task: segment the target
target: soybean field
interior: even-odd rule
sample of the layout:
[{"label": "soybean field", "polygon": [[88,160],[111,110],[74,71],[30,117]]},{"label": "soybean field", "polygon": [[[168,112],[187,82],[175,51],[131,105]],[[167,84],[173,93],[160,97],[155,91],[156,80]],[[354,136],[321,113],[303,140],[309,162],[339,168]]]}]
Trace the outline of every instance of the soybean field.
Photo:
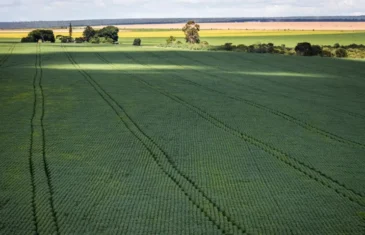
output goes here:
[{"label": "soybean field", "polygon": [[365,61],[314,57],[303,57],[225,52],[175,50],[150,46],[140,47],[117,45],[81,45],[0,43],[0,234],[365,234]]}]

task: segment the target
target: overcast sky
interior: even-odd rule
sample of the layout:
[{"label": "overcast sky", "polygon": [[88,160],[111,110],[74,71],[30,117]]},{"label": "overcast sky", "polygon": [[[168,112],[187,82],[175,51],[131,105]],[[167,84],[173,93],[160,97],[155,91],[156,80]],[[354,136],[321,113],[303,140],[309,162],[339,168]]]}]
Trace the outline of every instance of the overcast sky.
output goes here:
[{"label": "overcast sky", "polygon": [[341,15],[365,15],[365,0],[166,0],[162,1],[132,0],[0,0],[0,21],[23,21],[46,20],[61,20],[94,19],[129,18],[165,18],[184,17],[188,18],[193,17],[264,17],[287,16],[318,16]]}]

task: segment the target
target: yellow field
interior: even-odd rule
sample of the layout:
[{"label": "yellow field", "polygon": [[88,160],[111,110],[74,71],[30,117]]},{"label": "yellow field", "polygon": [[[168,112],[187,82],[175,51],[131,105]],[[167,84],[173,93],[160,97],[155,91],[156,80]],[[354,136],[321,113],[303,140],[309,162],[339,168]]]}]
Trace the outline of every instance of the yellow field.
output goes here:
[{"label": "yellow field", "polygon": [[[279,30],[202,30],[200,33],[201,37],[235,37],[244,36],[248,37],[253,36],[269,36],[302,35],[315,35],[338,34],[342,34],[361,33],[365,32],[365,31],[339,31],[327,30],[309,31],[293,30],[289,31]],[[183,32],[179,30],[165,31],[122,31],[119,33],[119,37],[124,38],[133,38],[137,37],[144,38],[166,38],[170,36],[181,37],[183,36]],[[19,38],[27,36],[28,32],[14,31],[0,31],[0,38]],[[82,37],[82,32],[74,32],[72,37]],[[69,35],[65,32],[59,32],[55,31],[55,35],[61,34],[62,35]]]}]

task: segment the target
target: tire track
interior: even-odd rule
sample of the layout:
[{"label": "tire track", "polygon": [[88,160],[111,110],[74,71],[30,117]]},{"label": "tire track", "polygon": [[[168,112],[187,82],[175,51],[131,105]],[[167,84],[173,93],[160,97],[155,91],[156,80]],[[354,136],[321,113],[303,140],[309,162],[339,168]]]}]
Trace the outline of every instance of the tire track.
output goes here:
[{"label": "tire track", "polygon": [[45,131],[43,123],[44,115],[44,97],[42,84],[43,72],[41,61],[41,52],[40,45],[36,44],[36,58],[35,67],[36,71],[33,80],[33,90],[34,96],[33,111],[31,119],[31,131],[29,155],[29,161],[32,189],[32,206],[33,220],[36,234],[59,234],[59,228],[56,213],[54,208],[53,191],[50,172],[46,158],[45,147]]},{"label": "tire track", "polygon": [[51,173],[48,162],[46,157],[46,153],[45,149],[46,141],[45,130],[44,126],[45,106],[45,98],[42,83],[43,75],[41,47],[39,45],[39,56],[38,65],[40,69],[40,74],[38,86],[40,90],[42,106],[41,118],[40,119],[42,138],[42,157],[44,165],[44,170],[46,175],[47,183],[49,189],[50,197],[50,199],[49,197],[52,214],[53,220],[56,227],[56,231],[58,235],[59,234],[59,230],[58,219],[55,211],[54,202],[53,195],[54,197],[54,192],[52,183],[51,178]]},{"label": "tire track", "polygon": [[[209,91],[222,95],[230,99],[238,101],[243,102],[251,106],[262,110],[270,113],[276,116],[280,117],[297,125],[311,132],[326,138],[336,141],[342,144],[346,144],[352,147],[359,147],[365,149],[365,144],[354,141],[322,129],[313,125],[306,121],[301,120],[291,115],[269,107],[260,104],[251,100],[239,97],[233,96],[221,91],[216,90],[212,88],[207,87],[199,83],[192,81],[181,76],[177,74],[176,76],[182,80],[188,82],[188,83]],[[191,69],[205,75],[218,78],[219,79],[225,79],[220,76],[214,74],[210,74],[199,70]],[[151,52],[156,58],[167,61],[165,58],[156,55],[155,53]],[[140,64],[140,62],[129,56],[130,58]],[[184,68],[183,64],[178,66],[180,66]],[[169,60],[168,63],[172,64]]]},{"label": "tire track", "polygon": [[35,200],[36,196],[35,173],[34,173],[33,152],[33,142],[35,117],[37,104],[36,82],[38,75],[38,47],[36,47],[36,60],[34,65],[35,67],[35,74],[33,78],[33,95],[34,99],[33,104],[33,110],[32,115],[30,120],[31,128],[30,142],[29,153],[29,158],[28,156],[30,173],[31,178],[32,194],[31,202],[32,206],[33,224],[34,224],[35,234],[39,234],[38,228],[38,224],[37,211]]},{"label": "tire track", "polygon": [[[311,179],[316,181],[327,187],[333,189],[338,194],[360,205],[365,207],[364,195],[348,187],[317,169],[299,160],[276,147],[268,144],[263,141],[248,134],[235,129],[231,127],[212,115],[198,107],[189,103],[181,98],[166,91],[159,87],[154,86],[147,82],[132,74],[129,75],[136,77],[138,81],[159,93],[185,106],[215,126],[235,136],[240,138],[249,143],[257,147],[275,157],[289,166],[307,176]],[[137,60],[127,55],[127,57],[137,62]]]},{"label": "tire track", "polygon": [[1,58],[0,63],[0,67],[1,69],[4,63],[5,65],[5,63],[9,58],[12,54],[15,48],[16,44],[17,43],[13,43],[12,45],[8,50],[6,55]]},{"label": "tire track", "polygon": [[[143,131],[140,127],[128,114],[125,110],[111,95],[106,92],[102,86],[93,79],[91,75],[81,68],[73,58],[71,54],[63,47],[64,50],[69,60],[86,80],[106,103],[110,106],[126,127],[145,148],[150,154],[154,161],[162,172],[176,185],[192,204],[210,221],[214,224],[214,226],[224,234],[245,234],[246,230],[240,225],[221,208],[192,180],[185,174],[179,170],[168,154],[148,135]],[[107,63],[98,53],[95,53],[100,59]]]}]

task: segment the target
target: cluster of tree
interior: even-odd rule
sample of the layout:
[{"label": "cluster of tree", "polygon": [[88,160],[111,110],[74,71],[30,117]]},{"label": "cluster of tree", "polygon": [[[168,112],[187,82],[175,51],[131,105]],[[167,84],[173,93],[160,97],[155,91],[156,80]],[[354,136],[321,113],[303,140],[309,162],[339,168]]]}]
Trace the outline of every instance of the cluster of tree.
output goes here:
[{"label": "cluster of tree", "polygon": [[286,47],[286,45],[276,46],[272,43],[264,44],[258,44],[246,45],[242,44],[238,45],[234,45],[231,43],[225,43],[224,45],[215,47],[213,46],[210,47],[211,50],[218,50],[235,51],[253,53],[262,53],[283,54],[287,55],[310,56],[335,57],[340,57],[365,58],[365,45],[350,44],[346,46],[342,46],[337,43],[332,46],[327,45],[323,46],[317,45],[312,45],[307,42],[302,42],[297,44],[295,48]]},{"label": "cluster of tree", "polygon": [[30,32],[27,37],[23,37],[21,40],[22,43],[35,42],[41,41],[44,42],[50,42],[54,43],[55,42],[55,38],[54,34],[52,30],[38,29]]},{"label": "cluster of tree", "polygon": [[93,29],[90,25],[84,28],[83,34],[85,41],[93,43],[114,43],[118,41],[118,34],[119,30],[117,27],[113,26],[108,26],[98,30]]}]

